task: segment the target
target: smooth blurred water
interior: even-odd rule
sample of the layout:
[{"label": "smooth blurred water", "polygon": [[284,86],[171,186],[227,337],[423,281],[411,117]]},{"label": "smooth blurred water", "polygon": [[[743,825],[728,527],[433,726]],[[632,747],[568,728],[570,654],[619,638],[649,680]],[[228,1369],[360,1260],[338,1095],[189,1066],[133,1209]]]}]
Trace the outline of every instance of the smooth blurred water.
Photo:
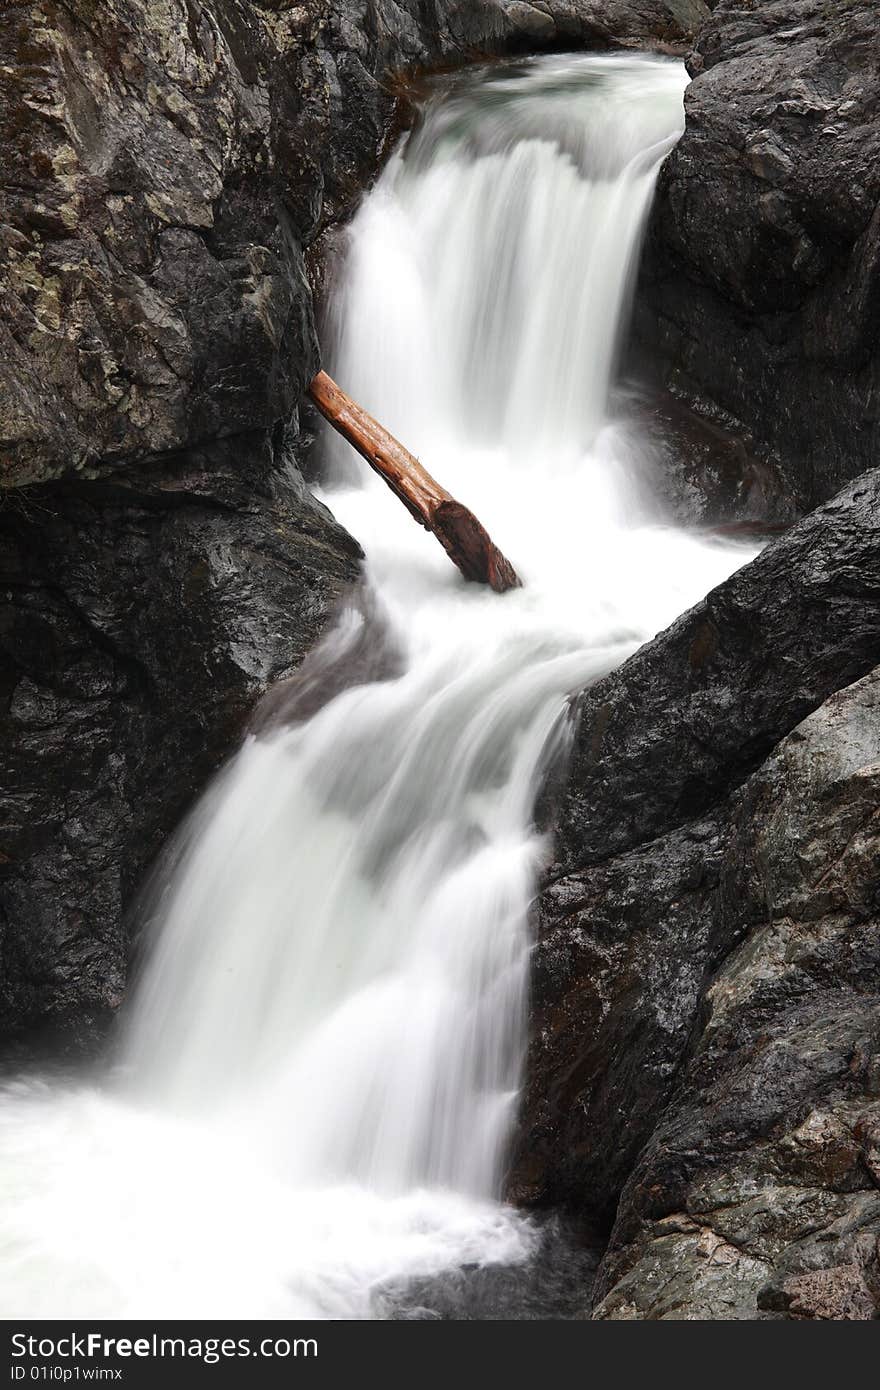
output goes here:
[{"label": "smooth blurred water", "polygon": [[532,820],[540,782],[568,739],[567,696],[618,662],[747,558],[748,552],[659,525],[650,445],[630,422],[609,417],[609,392],[645,219],[659,165],[683,129],[684,70],[677,62],[632,56],[541,60],[477,73],[437,94],[354,221],[327,366],[481,519],[524,578],[523,590],[500,597],[463,582],[438,546],[341,442],[327,438],[328,504],[366,548],[370,602],[346,611],[312,666],[343,673],[357,648],[388,649],[386,675],[342,691],[307,719],[285,724],[283,700],[215,783],[182,833],[158,899],[156,937],[127,1022],[117,1073],[107,1083],[76,1089],[21,1082],[2,1104],[0,1311],[7,1316],[371,1316],[385,1309],[382,1290],[464,1264],[527,1261],[538,1240],[532,1225],[498,1200],[523,1057],[531,901],[547,845]]}]

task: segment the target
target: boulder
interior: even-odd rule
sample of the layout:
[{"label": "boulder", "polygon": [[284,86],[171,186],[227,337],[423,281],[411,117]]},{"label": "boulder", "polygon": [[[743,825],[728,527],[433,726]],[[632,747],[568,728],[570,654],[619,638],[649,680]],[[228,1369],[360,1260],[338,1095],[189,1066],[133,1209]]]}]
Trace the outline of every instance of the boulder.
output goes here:
[{"label": "boulder", "polygon": [[522,1201],[573,1204],[609,1219],[624,1180],[662,1111],[699,1013],[706,977],[744,928],[735,914],[743,888],[724,875],[728,837],[719,807],[743,787],[785,735],[830,695],[880,664],[880,470],[858,480],[783,536],[650,643],[580,697],[568,780],[556,810],[557,852],[537,908],[530,1061],[511,1189]]},{"label": "boulder", "polygon": [[[529,1066],[509,1191],[521,1203],[564,1206],[613,1232],[597,1281],[598,1318],[874,1317],[880,1202],[876,1169],[880,1096],[880,908],[878,788],[880,766],[880,649],[877,644],[876,542],[849,555],[863,596],[837,630],[840,646],[819,685],[812,685],[827,635],[816,577],[829,551],[816,530],[845,517],[837,559],[845,568],[848,525],[879,481],[871,474],[805,521],[585,696],[572,781],[563,802],[561,858],[538,903]],[[739,659],[710,680],[686,658],[709,610],[714,614],[721,664],[753,583],[763,580],[766,629],[753,619]],[[806,647],[796,655],[772,617],[776,599],[799,617]],[[704,738],[707,688],[730,702],[710,723],[718,738]],[[666,673],[666,699],[644,702],[655,660]],[[800,721],[795,713],[801,700],[818,707]],[[775,716],[796,726],[781,739]],[[623,731],[636,719],[643,738]],[[721,780],[703,775],[724,763]],[[838,596],[854,592],[842,577]],[[627,790],[641,787],[641,805]]]},{"label": "boulder", "polygon": [[304,656],[358,572],[358,546],[282,471],[259,438],[153,465],[132,465],[118,476],[12,491],[0,511],[0,665],[4,713],[0,763],[0,924],[0,1003],[5,1043],[26,1038],[56,1051],[88,1047],[101,1036],[125,992],[128,950],[127,912],[147,864],[246,724],[252,706],[271,681],[289,672]]},{"label": "boulder", "polygon": [[692,1035],[665,1108],[623,1190],[612,1239],[598,1278],[598,1318],[643,1317],[711,1317],[870,1320],[880,1318],[880,1180],[876,1169],[880,1134],[880,785],[880,671],[835,695],[795,730],[718,817],[724,844],[717,887],[707,911],[721,933],[707,967]]},{"label": "boulder", "polygon": [[766,464],[780,467],[790,494],[803,511],[827,499],[846,481],[875,464],[879,441],[880,359],[877,336],[880,271],[880,41],[875,0],[763,0],[758,4],[719,0],[699,31],[689,64],[694,79],[686,95],[687,131],[662,171],[647,244],[637,318],[637,338],[665,384],[710,420],[749,435]]},{"label": "boulder", "polygon": [[558,812],[557,857],[551,876],[557,879],[649,840],[697,817],[755,770],[774,745],[832,692],[859,677],[880,661],[880,472],[863,475],[773,543],[623,665],[591,687],[577,702],[578,729],[570,771],[569,790]]}]

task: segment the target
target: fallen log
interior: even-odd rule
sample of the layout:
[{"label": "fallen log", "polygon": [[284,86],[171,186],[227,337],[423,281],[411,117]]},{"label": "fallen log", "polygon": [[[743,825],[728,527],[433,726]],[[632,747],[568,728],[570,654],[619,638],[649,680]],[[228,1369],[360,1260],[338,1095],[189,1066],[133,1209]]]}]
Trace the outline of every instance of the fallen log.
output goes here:
[{"label": "fallen log", "polygon": [[434,534],[466,579],[488,585],[498,593],[521,586],[520,581],[511,564],[497,548],[482,525],[470,510],[454,499],[390,433],[346,394],[323,370],[311,382],[309,394],[323,416],[381,476],[419,524]]}]

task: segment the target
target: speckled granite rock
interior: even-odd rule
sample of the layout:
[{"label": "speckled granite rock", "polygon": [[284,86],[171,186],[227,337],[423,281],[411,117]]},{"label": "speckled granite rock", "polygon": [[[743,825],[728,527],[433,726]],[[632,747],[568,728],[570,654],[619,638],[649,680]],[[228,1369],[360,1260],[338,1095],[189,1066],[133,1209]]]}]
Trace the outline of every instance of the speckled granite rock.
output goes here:
[{"label": "speckled granite rock", "polygon": [[725,844],[718,887],[708,911],[733,945],[718,966],[709,961],[695,1028],[668,1104],[624,1189],[609,1253],[600,1272],[597,1317],[713,1317],[869,1320],[880,1318],[880,771],[880,671],[833,697],[793,733],[718,817]]},{"label": "speckled granite rock", "polygon": [[487,0],[9,0],[0,14],[0,482],[8,490],[0,505],[0,756],[8,774],[0,835],[1,1037],[23,1036],[44,1025],[75,1047],[95,1036],[124,989],[126,938],[123,918],[139,874],[196,789],[237,738],[246,712],[272,677],[296,665],[357,573],[357,546],[314,507],[297,478],[298,403],[319,358],[304,252],[322,230],[346,217],[375,172],[395,126],[395,93],[417,69],[487,53],[581,41],[686,44],[704,10],[698,0],[521,3]]}]

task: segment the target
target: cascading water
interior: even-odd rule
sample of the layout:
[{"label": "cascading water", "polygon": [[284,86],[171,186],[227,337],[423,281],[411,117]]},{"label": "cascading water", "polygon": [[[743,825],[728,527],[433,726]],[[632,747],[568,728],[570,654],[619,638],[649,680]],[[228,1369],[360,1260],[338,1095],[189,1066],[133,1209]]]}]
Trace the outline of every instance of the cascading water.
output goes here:
[{"label": "cascading water", "polygon": [[159,901],[157,936],[128,1019],[118,1070],[100,1086],[69,1088],[24,1081],[6,1090],[2,1108],[0,1312],[7,1316],[377,1316],[385,1290],[464,1264],[526,1261],[536,1245],[533,1226],[498,1200],[523,1053],[529,907],[546,844],[531,820],[539,784],[566,737],[566,697],[618,661],[747,558],[746,553],[659,524],[648,450],[631,424],[609,417],[609,387],[641,232],[659,164],[682,130],[684,71],[678,63],[633,56],[543,60],[472,75],[435,97],[356,218],[336,314],[333,373],[483,519],[526,583],[504,599],[463,583],[439,548],[343,446],[328,441],[330,506],[367,549],[370,604],[346,612],[312,664],[341,670],[358,644],[385,644],[388,668],[381,677],[343,690],[307,719],[270,722],[248,740],[185,827]]}]

